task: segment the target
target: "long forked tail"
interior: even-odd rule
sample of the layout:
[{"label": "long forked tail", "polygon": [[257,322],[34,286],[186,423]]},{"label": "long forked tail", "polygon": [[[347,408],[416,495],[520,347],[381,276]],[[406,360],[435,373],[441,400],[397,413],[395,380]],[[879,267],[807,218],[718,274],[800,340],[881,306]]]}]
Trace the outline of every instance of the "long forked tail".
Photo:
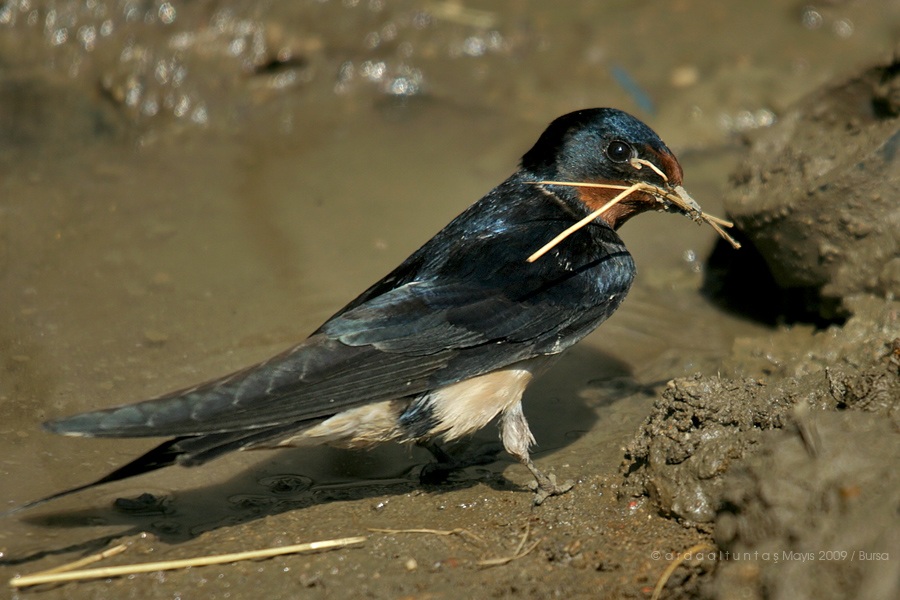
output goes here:
[{"label": "long forked tail", "polygon": [[96,486],[129,478],[147,473],[176,464],[187,466],[194,466],[202,464],[229,452],[257,446],[264,447],[267,441],[281,439],[289,433],[297,431],[299,427],[315,424],[315,420],[304,424],[291,423],[254,430],[225,432],[195,436],[181,436],[168,440],[120,468],[93,482],[59,492],[1,513],[0,517],[7,516]]},{"label": "long forked tail", "polygon": [[180,457],[185,451],[175,446],[185,438],[174,438],[163,443],[132,461],[96,481],[58,492],[46,497],[32,501],[4,512],[0,516],[5,517],[78,492],[100,485],[125,479],[143,474],[175,464]]}]

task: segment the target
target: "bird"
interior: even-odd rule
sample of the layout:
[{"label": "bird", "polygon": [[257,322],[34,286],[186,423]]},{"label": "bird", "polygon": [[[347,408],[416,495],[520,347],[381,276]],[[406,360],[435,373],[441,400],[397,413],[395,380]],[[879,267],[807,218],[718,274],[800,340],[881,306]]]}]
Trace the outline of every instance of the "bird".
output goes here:
[{"label": "bird", "polygon": [[140,402],[78,414],[44,423],[45,429],[61,435],[113,438],[164,437],[169,439],[98,480],[25,504],[25,509],[78,491],[174,465],[195,467],[232,451],[317,445],[364,448],[385,442],[418,443],[432,449],[440,461],[447,458],[440,446],[482,429],[497,417],[503,448],[533,474],[534,505],[573,487],[538,469],[529,455],[535,440],[523,411],[522,395],[529,383],[571,347],[602,324],[622,304],[636,274],[635,264],[616,230],[630,218],[649,209],[673,212],[708,222],[719,231],[730,223],[704,214],[682,187],[683,170],[675,156],[651,128],[627,112],[611,108],[592,108],[571,112],[552,121],[509,177],[460,214],[398,266],[331,317],[304,341],[261,363],[214,380]]}]

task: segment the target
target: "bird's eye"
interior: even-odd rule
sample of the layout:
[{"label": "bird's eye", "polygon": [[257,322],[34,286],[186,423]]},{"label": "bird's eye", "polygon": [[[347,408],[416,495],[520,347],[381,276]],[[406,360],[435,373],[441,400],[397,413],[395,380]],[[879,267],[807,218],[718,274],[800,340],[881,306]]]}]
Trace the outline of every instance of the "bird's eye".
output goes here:
[{"label": "bird's eye", "polygon": [[626,142],[619,140],[613,140],[607,147],[605,152],[607,157],[612,161],[618,163],[624,163],[633,157],[633,149],[631,145]]}]

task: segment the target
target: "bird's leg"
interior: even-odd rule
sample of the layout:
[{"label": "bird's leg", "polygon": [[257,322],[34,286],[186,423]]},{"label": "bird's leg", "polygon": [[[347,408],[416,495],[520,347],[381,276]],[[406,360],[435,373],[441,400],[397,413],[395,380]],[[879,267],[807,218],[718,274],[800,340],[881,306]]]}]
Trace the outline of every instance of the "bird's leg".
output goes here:
[{"label": "bird's leg", "polygon": [[436,485],[446,481],[451,473],[459,468],[458,461],[453,457],[439,444],[433,440],[421,440],[416,443],[430,452],[436,461],[424,465],[419,475],[420,483],[427,485]]},{"label": "bird's leg", "polygon": [[438,443],[432,439],[420,440],[415,443],[421,447],[429,451],[435,459],[436,464],[452,464],[456,462],[451,455]]},{"label": "bird's leg", "polygon": [[496,460],[497,454],[500,450],[499,445],[491,443],[483,445],[473,451],[466,452],[460,456],[454,456],[435,440],[420,440],[416,443],[430,452],[437,462],[426,464],[420,474],[420,481],[424,484],[436,484],[446,481],[451,472],[471,466],[488,464]]},{"label": "bird's leg", "polygon": [[500,425],[501,429],[501,438],[505,447],[508,452],[526,466],[535,478],[533,486],[535,493],[534,504],[539,505],[549,497],[564,494],[573,487],[574,482],[570,481],[558,485],[554,474],[545,474],[536,467],[529,455],[529,448],[535,441],[522,411],[521,402],[517,402],[502,414]]}]

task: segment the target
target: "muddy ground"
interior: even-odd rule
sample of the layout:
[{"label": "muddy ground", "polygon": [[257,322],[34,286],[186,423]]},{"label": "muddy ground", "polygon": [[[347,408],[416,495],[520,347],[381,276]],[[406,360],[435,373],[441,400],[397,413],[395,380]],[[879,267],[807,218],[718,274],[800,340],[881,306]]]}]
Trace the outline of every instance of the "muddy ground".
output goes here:
[{"label": "muddy ground", "polygon": [[[152,441],[59,439],[38,428],[45,418],[141,399],[250,365],[298,341],[506,175],[552,117],[583,106],[619,106],[646,120],[681,158],[688,190],[712,213],[733,215],[745,245],[738,253],[716,244],[714,233],[673,215],[652,214],[628,223],[621,232],[640,268],[636,284],[621,310],[529,390],[525,408],[538,442],[538,465],[578,484],[570,493],[532,509],[527,472],[501,453],[491,464],[468,468],[443,485],[421,485],[417,476],[430,457],[417,449],[387,447],[364,453],[324,449],[238,454],[197,469],[171,469],[78,495],[0,521],[0,575],[5,579],[58,565],[122,542],[129,549],[101,565],[171,559],[362,535],[364,544],[332,552],[10,591],[11,597],[270,598],[647,597],[681,551],[695,552],[671,573],[662,598],[896,598],[900,589],[900,483],[897,478],[900,377],[897,67],[892,65],[900,3],[891,1],[807,3],[680,0],[671,3],[409,2],[100,2],[10,2],[0,8],[0,496],[4,509],[95,478],[151,446]],[[490,429],[459,450],[477,452],[497,440]],[[453,534],[384,532],[373,529],[429,529]],[[478,561],[504,557],[516,559],[493,567]]]}]

